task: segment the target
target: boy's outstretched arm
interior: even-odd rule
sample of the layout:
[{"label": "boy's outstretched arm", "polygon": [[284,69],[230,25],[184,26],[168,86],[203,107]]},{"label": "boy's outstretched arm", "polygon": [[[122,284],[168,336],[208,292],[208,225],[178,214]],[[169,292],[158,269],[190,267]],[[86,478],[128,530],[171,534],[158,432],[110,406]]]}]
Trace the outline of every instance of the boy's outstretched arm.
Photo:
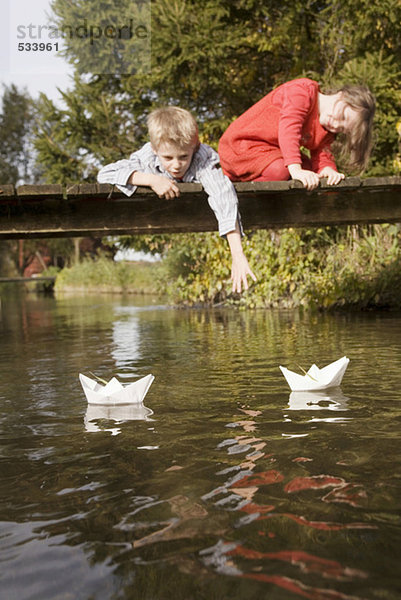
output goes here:
[{"label": "boy's outstretched arm", "polygon": [[227,238],[232,256],[231,278],[233,283],[232,288],[233,292],[240,292],[248,289],[248,275],[256,282],[256,277],[250,268],[248,261],[243,251],[241,239],[240,218],[238,211],[238,200],[236,191],[233,184],[218,165],[218,155],[213,149],[202,144],[199,153],[204,153],[204,164],[197,174],[197,178],[208,195],[208,202],[215,214],[218,222],[220,235]]},{"label": "boy's outstretched arm", "polygon": [[250,276],[255,282],[257,279],[255,275],[250,268],[248,261],[243,251],[240,232],[237,222],[236,229],[226,234],[232,257],[232,261],[231,278],[233,283],[231,291],[241,293],[242,289],[247,290],[249,286],[247,277]]}]

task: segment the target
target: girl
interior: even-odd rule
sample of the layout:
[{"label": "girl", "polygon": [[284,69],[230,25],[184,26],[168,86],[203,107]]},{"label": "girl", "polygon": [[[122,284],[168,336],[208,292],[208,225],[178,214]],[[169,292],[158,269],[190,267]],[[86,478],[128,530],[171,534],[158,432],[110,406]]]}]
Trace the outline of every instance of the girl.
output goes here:
[{"label": "girl", "polygon": [[[348,167],[363,171],[368,161],[372,144],[372,125],[375,109],[375,99],[365,86],[346,86],[332,94],[324,94],[320,92],[318,83],[310,79],[301,78],[280,85],[244,113],[230,125],[220,140],[219,147],[220,162],[224,172],[233,181],[265,181],[295,179],[300,180],[309,191],[318,186],[320,178],[327,177],[328,185],[336,185],[346,176],[337,171],[334,158],[330,151],[330,146],[338,134],[345,134],[345,148],[342,154],[348,154]],[[300,147],[307,148],[310,158],[301,152]]]}]

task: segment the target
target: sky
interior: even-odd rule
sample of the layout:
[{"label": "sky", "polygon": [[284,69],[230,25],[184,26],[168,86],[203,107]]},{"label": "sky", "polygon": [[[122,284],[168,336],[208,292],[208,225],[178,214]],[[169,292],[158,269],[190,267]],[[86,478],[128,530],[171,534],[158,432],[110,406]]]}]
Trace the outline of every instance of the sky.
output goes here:
[{"label": "sky", "polygon": [[[61,100],[59,88],[63,91],[73,88],[72,79],[72,69],[62,55],[64,44],[64,37],[85,40],[85,52],[79,58],[87,62],[80,63],[81,71],[107,74],[122,73],[132,73],[133,64],[145,71],[149,70],[151,51],[150,0],[132,0],[128,11],[112,12],[110,18],[106,20],[95,14],[93,18],[86,17],[86,5],[82,4],[82,11],[75,12],[70,21],[63,24],[64,29],[59,29],[55,21],[51,20],[51,0],[0,0],[0,82],[9,86],[12,82],[19,88],[26,87],[32,97],[36,98],[41,91],[54,101]],[[121,49],[122,40],[127,40],[126,55],[129,60],[124,62],[124,53],[115,50]],[[132,60],[133,47],[136,54],[134,64]],[[100,57],[105,55],[109,58],[106,62]],[[114,1],[109,0],[111,5],[116,8]]]},{"label": "sky", "polygon": [[[71,79],[72,70],[68,63],[58,54],[62,44],[59,39],[56,40],[49,38],[48,28],[50,9],[50,0],[0,0],[0,7],[2,18],[0,24],[0,83],[8,85],[13,83],[19,88],[26,87],[34,99],[41,91],[56,102],[60,100],[60,94],[57,89],[66,90],[72,86]],[[38,48],[34,51],[34,44],[38,44]],[[55,40],[59,44],[57,49],[55,45]]]}]

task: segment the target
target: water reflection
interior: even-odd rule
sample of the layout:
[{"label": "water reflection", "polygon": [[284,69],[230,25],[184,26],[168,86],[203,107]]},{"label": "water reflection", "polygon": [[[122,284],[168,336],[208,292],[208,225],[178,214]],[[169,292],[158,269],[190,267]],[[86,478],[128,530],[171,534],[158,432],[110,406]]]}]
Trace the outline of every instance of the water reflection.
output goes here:
[{"label": "water reflection", "polygon": [[[310,418],[305,422],[314,423],[320,422],[331,423],[345,423],[351,420],[353,417],[347,417],[343,414],[337,417],[329,416],[322,416],[321,412],[318,417],[314,411],[341,411],[344,412],[349,410],[348,405],[350,398],[344,395],[340,388],[334,388],[330,390],[315,392],[291,392],[288,405],[285,410],[298,411],[302,414],[303,411],[308,411]],[[308,433],[287,434],[283,433],[283,437],[306,437]],[[293,420],[289,414],[283,414],[288,423]]]},{"label": "water reflection", "polygon": [[349,397],[345,396],[340,388],[334,388],[327,391],[305,392],[290,392],[288,408],[290,410],[319,410],[342,411],[348,410],[348,405]]},{"label": "water reflection", "polygon": [[113,435],[117,435],[122,432],[120,427],[109,427],[109,422],[113,421],[117,426],[127,421],[140,420],[149,421],[153,411],[142,403],[112,406],[88,404],[84,419],[85,428],[87,432],[94,432],[105,431],[109,432]]},{"label": "water reflection", "polygon": [[132,375],[126,371],[133,371],[132,362],[140,359],[140,343],[141,339],[137,307],[123,307],[125,308],[116,310],[117,318],[113,323],[113,329],[112,333],[113,343],[111,354],[119,371],[122,370],[121,377]]}]

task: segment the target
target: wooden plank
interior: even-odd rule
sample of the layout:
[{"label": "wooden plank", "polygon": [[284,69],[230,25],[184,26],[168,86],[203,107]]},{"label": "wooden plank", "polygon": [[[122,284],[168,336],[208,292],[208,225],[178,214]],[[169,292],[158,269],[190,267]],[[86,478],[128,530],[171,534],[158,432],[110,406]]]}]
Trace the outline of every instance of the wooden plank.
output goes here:
[{"label": "wooden plank", "polygon": [[[7,194],[3,199],[0,193],[0,239],[98,236],[129,234],[217,231],[217,222],[207,200],[207,196],[199,184],[179,184],[181,196],[173,200],[159,199],[150,188],[139,188],[131,198],[109,184],[83,184],[66,186],[22,186],[14,191],[5,186],[0,186]],[[355,177],[346,179],[337,186],[328,186],[323,179],[318,189],[308,192],[298,181],[239,183],[235,184],[238,193],[240,210],[245,229],[269,228],[392,222],[401,222],[401,177],[368,178],[364,180]]]},{"label": "wooden plank", "polygon": [[15,189],[13,185],[7,184],[3,184],[1,185],[0,186],[0,202],[3,200],[7,200],[11,198],[14,198],[15,194]]},{"label": "wooden plank", "polygon": [[101,198],[106,198],[112,194],[115,187],[109,184],[85,183],[81,184],[74,184],[66,186],[65,197],[69,199],[84,198],[92,197]]},{"label": "wooden plank", "polygon": [[401,186],[401,176],[388,176],[386,177],[374,177],[368,178],[361,180],[361,186],[367,188],[371,188],[371,191],[376,191],[380,188],[396,188]]},{"label": "wooden plank", "polygon": [[46,281],[47,282],[55,282],[56,278],[55,276],[40,276],[36,277],[0,277],[0,284],[3,283],[24,283],[31,282],[38,283]]},{"label": "wooden plank", "polygon": [[25,185],[19,186],[16,190],[16,194],[20,199],[26,200],[31,198],[37,200],[41,199],[45,200],[49,198],[63,198],[63,186],[58,184],[52,184],[50,185]]},{"label": "wooden plank", "polygon": [[268,227],[337,225],[360,223],[359,224],[390,222],[401,222],[401,178],[400,180],[384,184],[376,182],[376,186],[368,185],[362,186],[356,182],[351,183],[346,180],[337,186],[322,186],[311,192],[305,191],[298,182],[291,182],[291,187],[285,192],[274,192],[270,190],[265,192],[248,190],[239,192],[241,212],[246,227],[253,228],[265,228],[268,222]]}]

